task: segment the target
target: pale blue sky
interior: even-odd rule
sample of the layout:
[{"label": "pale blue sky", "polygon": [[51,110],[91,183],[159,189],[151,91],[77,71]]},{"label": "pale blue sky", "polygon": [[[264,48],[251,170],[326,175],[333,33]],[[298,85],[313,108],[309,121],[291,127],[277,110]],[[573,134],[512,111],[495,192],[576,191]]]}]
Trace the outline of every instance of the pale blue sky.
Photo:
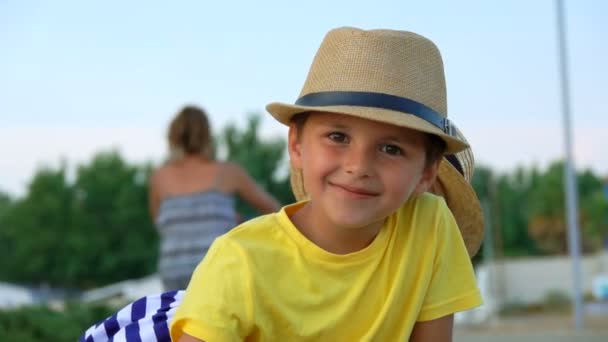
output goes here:
[{"label": "pale blue sky", "polygon": [[[209,111],[216,131],[229,122],[241,122],[248,112],[265,113],[264,135],[284,135],[285,130],[264,112],[264,106],[273,100],[292,102],[296,98],[318,45],[328,30],[340,26],[410,30],[426,36],[437,44],[443,55],[447,78],[449,115],[468,136],[479,163],[504,171],[519,165],[544,165],[563,156],[562,123],[560,110],[554,1],[404,1],[254,1],[250,2],[158,1],[33,1],[2,0],[0,10],[0,190],[21,194],[37,165],[56,165],[62,156],[72,165],[89,159],[95,151],[117,147],[130,161],[161,160],[165,152],[165,125],[184,103],[196,103]],[[590,167],[600,175],[608,175],[608,154],[603,150],[608,126],[606,84],[608,77],[608,2],[599,0],[566,1],[574,137],[577,168]]]}]

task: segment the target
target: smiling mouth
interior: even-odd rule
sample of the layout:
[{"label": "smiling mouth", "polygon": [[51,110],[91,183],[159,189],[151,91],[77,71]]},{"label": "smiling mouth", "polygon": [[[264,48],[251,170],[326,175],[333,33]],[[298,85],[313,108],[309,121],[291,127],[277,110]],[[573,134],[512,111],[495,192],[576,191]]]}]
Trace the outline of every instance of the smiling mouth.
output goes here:
[{"label": "smiling mouth", "polygon": [[367,190],[362,188],[352,187],[350,186],[333,183],[329,182],[330,185],[340,189],[349,194],[359,197],[374,197],[379,195],[379,193]]}]

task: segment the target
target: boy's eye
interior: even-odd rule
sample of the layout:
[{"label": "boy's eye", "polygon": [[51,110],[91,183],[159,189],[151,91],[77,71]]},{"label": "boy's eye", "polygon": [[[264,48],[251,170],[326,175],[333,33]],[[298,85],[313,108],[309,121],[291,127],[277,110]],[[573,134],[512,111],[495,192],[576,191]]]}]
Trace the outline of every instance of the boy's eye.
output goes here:
[{"label": "boy's eye", "polygon": [[393,145],[384,145],[380,146],[380,151],[386,153],[390,155],[402,155],[403,153],[401,148],[397,146]]},{"label": "boy's eye", "polygon": [[328,138],[333,141],[336,142],[343,143],[347,142],[347,137],[345,134],[338,132],[333,132],[328,134]]}]

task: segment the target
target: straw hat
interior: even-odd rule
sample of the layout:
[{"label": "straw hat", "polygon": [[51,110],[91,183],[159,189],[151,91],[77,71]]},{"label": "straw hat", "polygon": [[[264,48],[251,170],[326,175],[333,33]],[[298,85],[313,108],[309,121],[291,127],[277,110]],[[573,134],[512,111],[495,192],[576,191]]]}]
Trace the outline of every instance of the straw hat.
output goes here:
[{"label": "straw hat", "polygon": [[[438,49],[429,39],[411,32],[387,30],[363,30],[347,27],[332,30],[325,37],[314,59],[300,95],[294,105],[276,102],[265,106],[269,113],[281,123],[288,125],[293,115],[304,112],[319,111],[349,115],[409,128],[436,135],[446,142],[448,156],[441,162],[437,182],[433,188],[437,193],[441,190],[456,219],[471,257],[477,252],[483,235],[483,219],[478,199],[470,184],[473,167],[473,156],[468,144],[460,132],[447,118],[446,90],[442,60]],[[297,199],[301,200],[307,197],[300,170],[291,170],[292,189]]]},{"label": "straw hat", "polygon": [[453,136],[453,127],[447,116],[446,89],[442,61],[439,50],[430,40],[415,33],[389,30],[374,30],[366,31],[348,27],[331,30],[325,37],[313,61],[307,78],[299,97],[294,105],[282,103],[270,103],[266,108],[278,121],[287,125],[294,114],[305,112],[318,111],[351,115],[414,129],[437,135],[447,143],[448,152],[455,153],[468,147],[465,143]]}]

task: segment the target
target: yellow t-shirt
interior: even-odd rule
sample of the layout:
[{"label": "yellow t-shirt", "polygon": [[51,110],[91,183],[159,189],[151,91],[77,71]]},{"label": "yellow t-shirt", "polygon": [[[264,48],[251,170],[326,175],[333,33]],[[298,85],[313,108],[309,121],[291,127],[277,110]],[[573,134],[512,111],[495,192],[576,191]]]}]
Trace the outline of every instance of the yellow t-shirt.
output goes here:
[{"label": "yellow t-shirt", "polygon": [[472,266],[453,216],[442,198],[429,194],[425,194],[409,201],[387,219],[386,223],[372,243],[362,250],[344,255],[332,254],[320,248],[303,236],[287,217],[302,207],[303,203],[287,206],[278,213],[263,216],[244,223],[216,240],[204,260],[196,269],[180,306],[171,323],[171,336],[175,342],[184,332],[208,342],[225,341],[403,341],[408,339],[416,321],[430,320],[480,305],[482,300],[476,284]]}]

